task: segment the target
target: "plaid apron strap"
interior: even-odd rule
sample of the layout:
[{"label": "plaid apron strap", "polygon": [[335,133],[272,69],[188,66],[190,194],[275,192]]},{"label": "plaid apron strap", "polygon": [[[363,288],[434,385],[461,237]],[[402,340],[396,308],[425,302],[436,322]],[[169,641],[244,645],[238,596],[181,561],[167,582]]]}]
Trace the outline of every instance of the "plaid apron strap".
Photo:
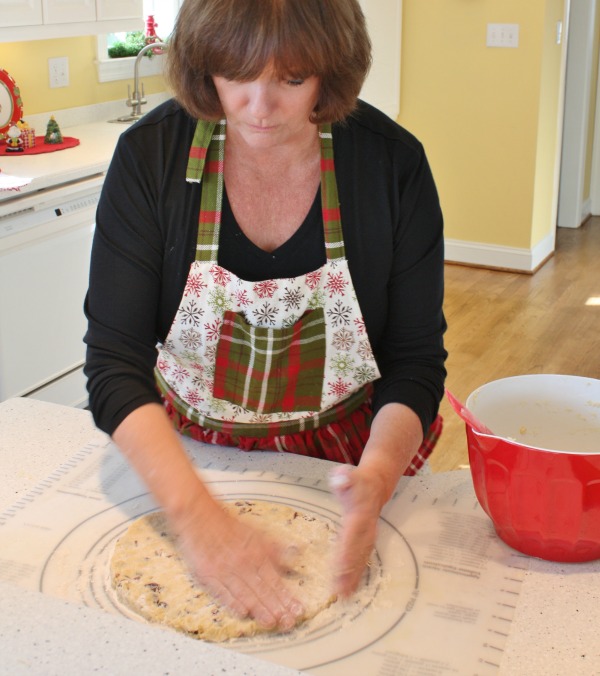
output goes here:
[{"label": "plaid apron strap", "polygon": [[324,124],[319,126],[319,135],[321,150],[321,187],[322,213],[324,228],[327,260],[345,259],[345,252],[340,214],[339,201],[335,174],[332,129],[331,124]]},{"label": "plaid apron strap", "polygon": [[223,163],[225,143],[225,119],[217,123],[198,120],[190,151],[185,179],[189,182],[203,182],[197,239],[196,260],[202,262],[217,262],[223,188]]},{"label": "plaid apron strap", "polygon": [[[198,120],[189,155],[186,176],[188,182],[203,182],[197,241],[196,261],[217,263],[219,233],[222,211],[223,179],[223,167],[226,121],[222,120],[218,123]],[[319,126],[319,134],[321,153],[321,186],[322,214],[325,237],[326,255],[328,260],[344,259],[345,255],[337,186],[335,175],[332,130],[330,123]]]},{"label": "plaid apron strap", "polygon": [[201,182],[204,170],[206,155],[217,122],[198,120],[190,149],[186,173],[186,182]]}]

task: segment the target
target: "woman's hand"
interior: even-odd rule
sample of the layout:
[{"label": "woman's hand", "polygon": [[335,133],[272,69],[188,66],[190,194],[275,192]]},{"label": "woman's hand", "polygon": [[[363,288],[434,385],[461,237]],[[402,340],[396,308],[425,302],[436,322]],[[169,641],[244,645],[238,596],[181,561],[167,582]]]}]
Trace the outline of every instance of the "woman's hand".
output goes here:
[{"label": "woman's hand", "polygon": [[292,629],[304,613],[303,607],[292,595],[283,576],[286,571],[284,563],[287,553],[282,545],[268,540],[263,534],[224,512],[217,502],[208,514],[205,503],[201,514],[194,514],[191,509],[186,516],[184,528],[178,527],[180,543],[187,560],[198,581],[221,602],[242,618],[252,617],[262,626],[269,629],[277,628],[284,631]]},{"label": "woman's hand", "polygon": [[242,617],[251,616],[267,628],[291,629],[303,614],[303,606],[291,595],[284,578],[283,558],[289,554],[284,547],[268,541],[264,536],[227,514],[209,492],[187,456],[162,407],[158,404],[147,404],[136,409],[122,422],[113,435],[115,441],[149,488],[156,500],[164,509],[171,525],[180,540],[186,559],[193,573],[220,601]]},{"label": "woman's hand", "polygon": [[339,536],[335,561],[335,591],[340,595],[346,597],[355,591],[359,584],[375,543],[377,532],[377,522],[382,504],[383,488],[377,475],[346,465],[334,469],[330,476],[330,484],[335,495],[342,505],[342,528]]},{"label": "woman's hand", "polygon": [[342,507],[342,527],[338,542],[336,561],[336,592],[343,596],[347,596],[357,589],[375,543],[377,532],[377,523],[381,510],[393,493],[399,479],[407,468],[422,442],[422,430],[420,420],[412,410],[402,404],[390,403],[381,408],[373,420],[369,439],[366,445],[358,467],[343,465],[335,468],[330,475],[330,484]]}]

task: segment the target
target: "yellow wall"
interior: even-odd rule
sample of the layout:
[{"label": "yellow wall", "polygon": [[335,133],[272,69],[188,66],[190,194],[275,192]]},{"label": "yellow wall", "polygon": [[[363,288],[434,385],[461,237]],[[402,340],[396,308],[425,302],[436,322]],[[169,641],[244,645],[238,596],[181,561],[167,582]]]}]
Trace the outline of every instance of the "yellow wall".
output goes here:
[{"label": "yellow wall", "polygon": [[[561,47],[553,43],[557,21],[563,18],[564,0],[476,0],[404,0],[400,122],[423,141],[438,184],[446,221],[446,236],[453,239],[528,249],[555,227],[551,222],[533,224],[534,202],[537,195],[536,220],[548,219],[550,208],[539,203],[542,195],[551,200],[552,191],[558,103],[553,101],[551,114],[542,114],[539,107],[558,95]],[[518,49],[485,47],[487,23],[516,23],[520,25],[520,40]],[[543,180],[535,174],[542,163],[553,162]],[[537,142],[547,144],[543,152]]]},{"label": "yellow wall", "polygon": [[[92,36],[9,43],[0,43],[0,67],[9,72],[20,88],[24,107],[24,116],[99,103],[127,98],[127,81],[119,81],[104,83],[98,83],[96,64],[96,38]],[[69,69],[70,83],[68,87],[51,89],[49,85],[48,68],[48,58],[67,56],[69,60]],[[161,76],[144,77],[145,94],[157,93],[165,89]]]}]

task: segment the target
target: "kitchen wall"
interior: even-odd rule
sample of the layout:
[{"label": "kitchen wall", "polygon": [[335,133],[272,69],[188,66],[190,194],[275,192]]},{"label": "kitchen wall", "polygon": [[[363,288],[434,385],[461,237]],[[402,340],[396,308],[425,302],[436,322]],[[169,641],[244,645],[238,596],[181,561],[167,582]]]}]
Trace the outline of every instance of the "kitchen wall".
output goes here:
[{"label": "kitchen wall", "polygon": [[[127,80],[99,84],[95,65],[96,55],[96,36],[8,43],[0,43],[0,67],[9,72],[20,88],[24,107],[24,117],[38,113],[55,112],[62,109],[84,106],[127,98]],[[70,86],[62,88],[50,88],[48,78],[48,58],[67,56],[69,60],[69,70]],[[143,78],[146,95],[164,91],[164,84],[160,76],[152,76]],[[133,66],[132,65],[131,82],[133,78]],[[128,112],[124,106],[123,115]]]},{"label": "kitchen wall", "polygon": [[[501,267],[534,268],[554,246],[557,156],[560,138],[560,86],[562,46],[556,44],[556,22],[563,19],[565,0],[427,0],[404,0],[400,122],[413,131],[425,144],[438,184],[446,219],[447,250],[450,258],[464,262],[482,262]],[[486,28],[488,23],[517,23],[520,28],[518,49],[486,47]]]},{"label": "kitchen wall", "polygon": [[[418,136],[425,145],[437,182],[446,219],[447,255],[451,260],[531,271],[553,250],[556,219],[557,164],[560,142],[562,45],[556,45],[556,22],[564,19],[565,0],[403,0],[399,122]],[[11,73],[21,87],[26,115],[127,98],[127,81],[98,84],[96,72],[96,40],[93,36],[67,39],[18,43],[0,43],[0,65]],[[520,32],[518,49],[486,48],[487,23],[519,23]],[[56,56],[69,56],[72,86],[62,89],[48,88],[47,58]],[[160,76],[143,78],[147,94],[165,89]]]}]

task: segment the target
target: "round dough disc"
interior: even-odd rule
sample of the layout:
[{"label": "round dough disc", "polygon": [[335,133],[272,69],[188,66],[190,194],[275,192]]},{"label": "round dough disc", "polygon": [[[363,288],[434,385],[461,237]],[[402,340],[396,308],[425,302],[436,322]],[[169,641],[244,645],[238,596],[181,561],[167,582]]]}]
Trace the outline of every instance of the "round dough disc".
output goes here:
[{"label": "round dough disc", "polygon": [[[241,619],[222,606],[206,591],[196,583],[179,553],[174,538],[170,535],[164,512],[153,512],[134,521],[124,535],[117,541],[110,563],[111,583],[120,602],[149,621],[163,624],[196,638],[211,641],[224,641],[234,638],[253,636],[268,631],[251,619]],[[284,544],[298,544],[299,553],[286,577],[292,592],[305,608],[302,622],[314,617],[336,600],[332,590],[332,544],[335,534],[331,525],[326,521],[282,504],[258,501],[239,500],[231,503],[224,503],[224,509]]]}]

